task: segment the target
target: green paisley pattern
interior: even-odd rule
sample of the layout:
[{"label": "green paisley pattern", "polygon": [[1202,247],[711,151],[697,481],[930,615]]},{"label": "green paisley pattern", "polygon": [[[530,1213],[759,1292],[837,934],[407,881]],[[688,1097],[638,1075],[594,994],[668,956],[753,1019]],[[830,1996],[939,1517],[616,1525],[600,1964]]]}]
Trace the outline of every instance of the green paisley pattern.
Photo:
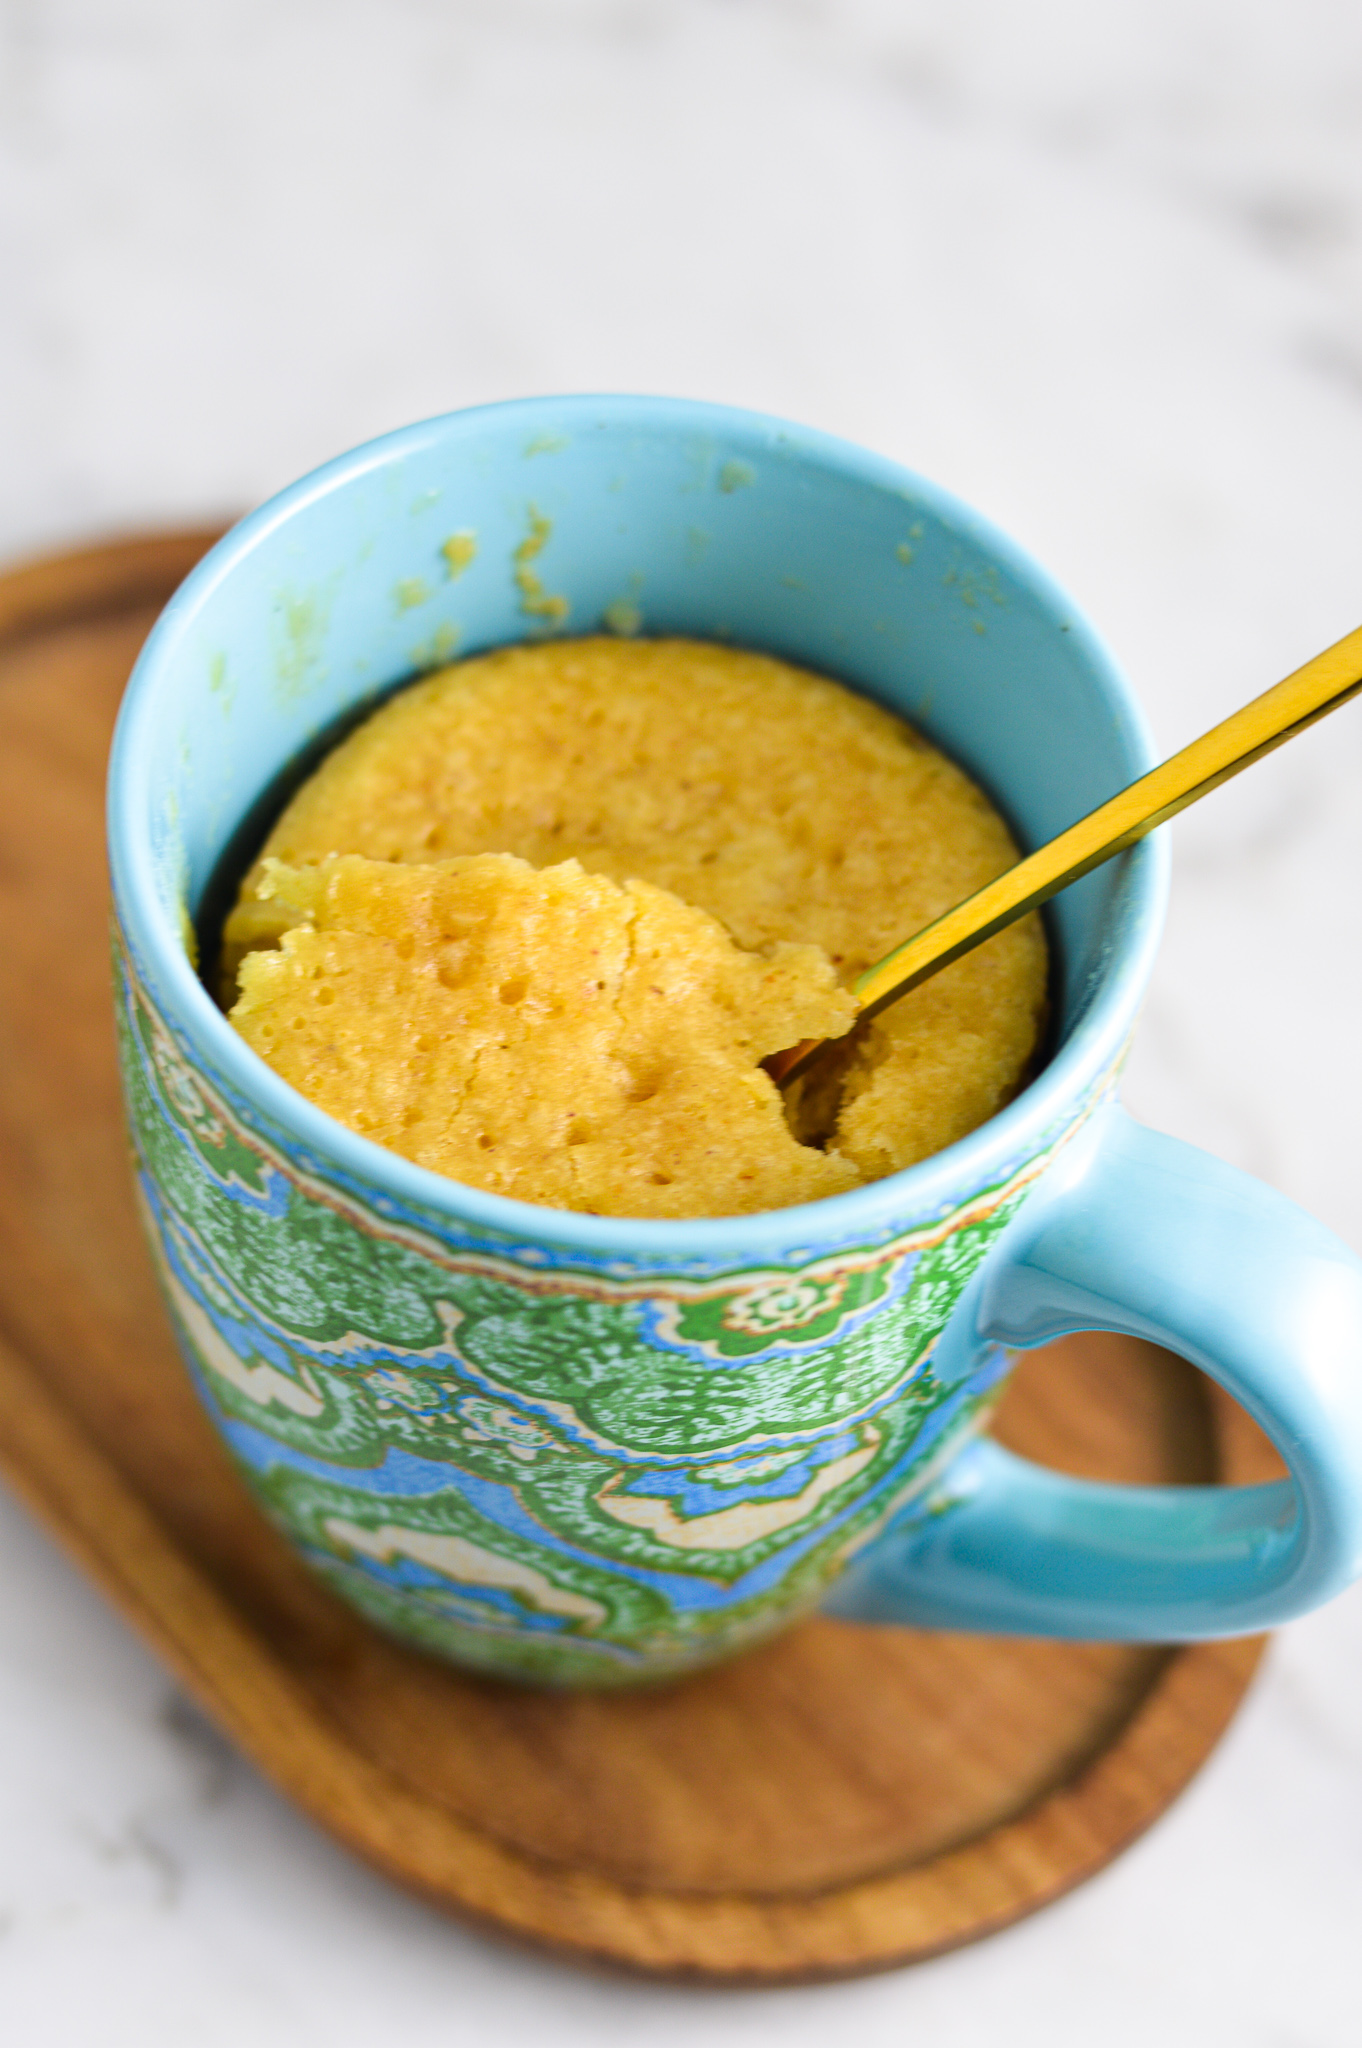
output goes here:
[{"label": "green paisley pattern", "polygon": [[916,1497],[990,1405],[1004,1361],[995,1356],[966,1384],[943,1386],[932,1372],[932,1347],[966,1284],[1045,1162],[1037,1158],[953,1213],[891,1242],[756,1271],[606,1269],[401,1213],[265,1129],[181,1050],[120,950],[117,961],[120,1053],[143,1206],[172,1318],[201,1395],[262,1509],[332,1587],[382,1627],[463,1664],[538,1682],[604,1684],[659,1677],[704,1663],[769,1632],[815,1601],[852,1554]]}]

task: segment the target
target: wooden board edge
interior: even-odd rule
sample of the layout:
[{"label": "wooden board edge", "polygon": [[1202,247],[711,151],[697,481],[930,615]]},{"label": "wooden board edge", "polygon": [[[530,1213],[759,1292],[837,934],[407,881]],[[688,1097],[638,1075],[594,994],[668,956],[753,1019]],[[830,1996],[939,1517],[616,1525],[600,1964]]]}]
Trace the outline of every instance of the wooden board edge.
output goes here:
[{"label": "wooden board edge", "polygon": [[[1160,1816],[1214,1748],[1241,1699],[1263,1650],[1262,1638],[1197,1645],[1174,1653],[1116,1740],[1080,1774],[1013,1821],[927,1863],[802,1897],[696,1896],[651,1892],[535,1861],[431,1805],[352,1746],[310,1692],[273,1661],[267,1649],[20,1353],[0,1340],[0,1471],[56,1541],[106,1594],[211,1718],[281,1793],[339,1842],[406,1890],[487,1930],[581,1962],[689,1983],[763,1986],[833,1979],[896,1967],[960,1947],[1018,1921],[1093,1876]],[[225,527],[219,524],[155,532],[34,558],[0,570],[0,642],[165,601]],[[1222,1410],[1227,1479],[1263,1477]]]},{"label": "wooden board edge", "polygon": [[1175,1653],[1115,1744],[1072,1781],[1015,1820],[932,1862],[800,1898],[700,1897],[643,1890],[536,1861],[431,1806],[353,1747],[304,1687],[282,1671],[229,1602],[177,1547],[161,1523],[14,1349],[0,1340],[0,1406],[6,1421],[0,1466],[14,1490],[153,1648],[206,1713],[282,1793],[355,1854],[428,1902],[488,1928],[581,1961],[679,1981],[761,1986],[858,1975],[925,1959],[1012,1924],[1096,1873],[1160,1815],[1212,1749],[1233,1713],[1261,1653],[1262,1639],[1198,1645]]},{"label": "wooden board edge", "polygon": [[0,566],[0,643],[13,642],[45,630],[127,610],[141,604],[164,604],[206,551],[228,530],[229,522],[220,520],[190,527],[154,530],[73,550],[54,551]]}]

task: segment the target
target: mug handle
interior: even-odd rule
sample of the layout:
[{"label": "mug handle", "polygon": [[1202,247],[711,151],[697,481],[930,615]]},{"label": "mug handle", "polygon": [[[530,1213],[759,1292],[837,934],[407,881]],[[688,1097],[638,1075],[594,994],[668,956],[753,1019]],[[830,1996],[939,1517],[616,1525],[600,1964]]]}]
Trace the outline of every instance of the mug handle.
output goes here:
[{"label": "mug handle", "polygon": [[1076,1331],[1105,1330],[1148,1339],[1179,1354],[1223,1386],[1265,1430],[1287,1464],[1291,1479],[1250,1486],[1124,1486],[1082,1481],[1040,1467],[980,1438],[948,1466],[935,1493],[865,1550],[824,1603],[824,1612],[849,1620],[1075,1639],[1174,1642],[1258,1632],[1330,1599],[1362,1571],[1362,1263],[1322,1225],[1271,1189],[1197,1149],[1137,1124],[1113,1102],[1098,1110],[1047,1172],[965,1291],[932,1365],[950,1383],[980,1364],[989,1343],[1027,1350]]}]

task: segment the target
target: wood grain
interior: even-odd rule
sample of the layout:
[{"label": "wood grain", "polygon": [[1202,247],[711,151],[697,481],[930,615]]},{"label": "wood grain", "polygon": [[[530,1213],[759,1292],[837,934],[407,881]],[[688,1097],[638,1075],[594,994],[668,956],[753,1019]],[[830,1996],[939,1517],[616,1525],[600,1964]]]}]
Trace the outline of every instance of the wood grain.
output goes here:
[{"label": "wood grain", "polygon": [[[760,1983],[853,1973],[939,1952],[1011,1922],[1094,1873],[1155,1818],[1205,1759],[1234,1712],[1262,1649],[1258,1639],[1178,1651],[863,1629],[817,1619],[718,1671],[636,1694],[555,1696],[468,1677],[378,1636],[319,1586],[252,1508],[194,1397],[164,1323],[133,1212],[111,1050],[101,800],[107,738],[121,687],[155,611],[212,536],[168,534],[29,565],[0,578],[0,1306],[0,1470],[224,1729],[274,1782],[347,1847],[440,1906],[569,1954],[679,1977]],[[1280,1468],[1254,1427],[1169,1354],[1125,1340],[1084,1336],[1025,1360],[1000,1410],[997,1433],[1026,1454],[1099,1478],[1182,1481],[1269,1476]]]}]

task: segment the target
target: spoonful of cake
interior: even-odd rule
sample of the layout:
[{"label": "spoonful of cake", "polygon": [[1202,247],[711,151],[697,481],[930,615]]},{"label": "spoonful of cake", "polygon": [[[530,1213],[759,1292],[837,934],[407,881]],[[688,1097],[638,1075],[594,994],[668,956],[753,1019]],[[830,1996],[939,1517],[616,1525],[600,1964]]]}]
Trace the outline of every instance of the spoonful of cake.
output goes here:
[{"label": "spoonful of cake", "polygon": [[[861,974],[851,987],[859,1022],[876,1015],[950,964],[1148,834],[1152,830],[1362,691],[1362,630],[1358,628],[908,939]],[[781,1087],[805,1073],[828,1047],[828,1039],[809,1038],[765,1060],[765,1069]]]}]

